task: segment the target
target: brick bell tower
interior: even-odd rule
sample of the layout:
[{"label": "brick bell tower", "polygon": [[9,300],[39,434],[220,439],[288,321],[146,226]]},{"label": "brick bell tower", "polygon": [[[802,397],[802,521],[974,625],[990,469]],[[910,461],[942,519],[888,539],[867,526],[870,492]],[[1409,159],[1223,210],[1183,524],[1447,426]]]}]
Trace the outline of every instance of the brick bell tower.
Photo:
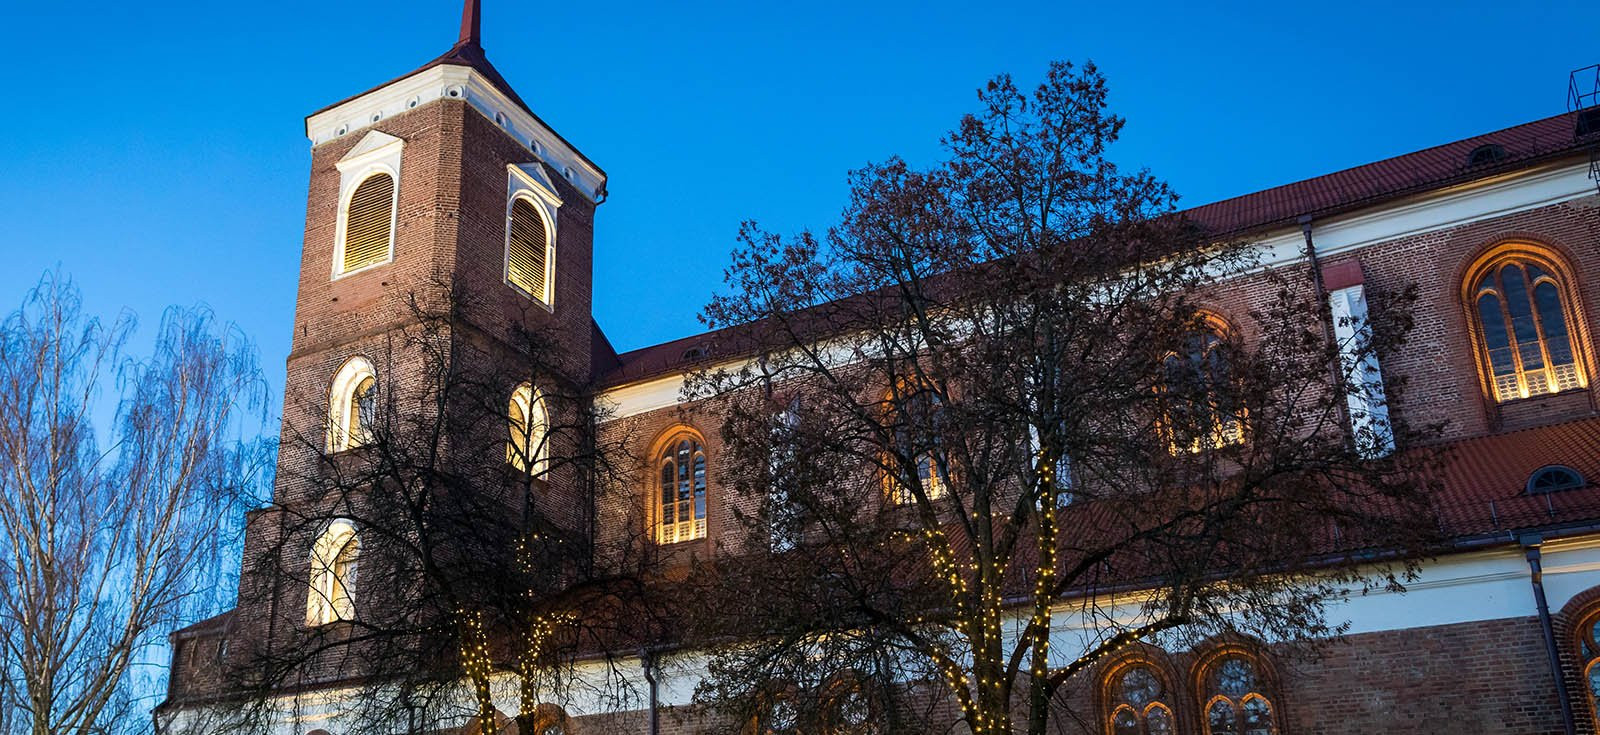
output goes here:
[{"label": "brick bell tower", "polygon": [[[175,634],[172,702],[197,694],[205,676],[187,668],[193,649],[220,636],[233,639],[236,649],[279,645],[319,626],[316,617],[325,611],[335,623],[358,613],[338,609],[351,603],[329,598],[323,611],[308,598],[307,568],[321,538],[360,510],[334,507],[315,482],[345,457],[361,460],[341,425],[366,418],[356,400],[369,378],[397,414],[420,406],[402,395],[420,372],[416,361],[394,348],[400,335],[419,326],[415,304],[446,308],[443,298],[458,299],[446,343],[472,342],[477,354],[502,354],[515,366],[516,333],[532,330],[550,338],[552,371],[569,386],[588,386],[595,333],[591,315],[592,238],[595,209],[605,199],[606,173],[534,113],[487,59],[481,43],[479,0],[466,0],[459,39],[449,51],[412,72],[311,114],[304,125],[312,146],[307,212],[273,503],[249,514],[237,608],[227,615]],[[553,470],[537,501],[559,506],[551,519],[580,531],[588,516],[580,483],[562,483]],[[331,678],[351,674],[333,662],[321,673]],[[356,574],[352,597],[372,596]],[[285,565],[282,573],[270,569],[269,557]]]},{"label": "brick bell tower", "polygon": [[549,345],[540,357],[570,386],[588,386],[595,333],[591,314],[592,239],[595,210],[605,197],[606,173],[534,113],[488,60],[481,43],[480,0],[465,0],[458,41],[445,54],[398,78],[309,115],[304,124],[312,149],[306,224],[291,352],[287,362],[283,435],[274,501],[281,506],[299,500],[294,478],[313,471],[317,457],[296,455],[295,447],[333,423],[351,361],[366,360],[386,401],[414,381],[413,366],[392,362],[395,334],[415,326],[418,302],[440,310],[445,292],[456,301],[451,336],[491,353],[510,351],[523,333],[538,331]]}]

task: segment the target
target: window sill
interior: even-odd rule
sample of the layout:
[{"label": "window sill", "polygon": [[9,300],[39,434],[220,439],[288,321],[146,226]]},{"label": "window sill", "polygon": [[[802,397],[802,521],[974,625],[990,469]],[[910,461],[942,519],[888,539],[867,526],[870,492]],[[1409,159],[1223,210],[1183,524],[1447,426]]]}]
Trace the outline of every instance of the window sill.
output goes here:
[{"label": "window sill", "polygon": [[1516,399],[1495,404],[1496,421],[1495,429],[1499,431],[1510,431],[1557,423],[1592,415],[1593,409],[1590,388],[1577,388],[1560,392]]}]

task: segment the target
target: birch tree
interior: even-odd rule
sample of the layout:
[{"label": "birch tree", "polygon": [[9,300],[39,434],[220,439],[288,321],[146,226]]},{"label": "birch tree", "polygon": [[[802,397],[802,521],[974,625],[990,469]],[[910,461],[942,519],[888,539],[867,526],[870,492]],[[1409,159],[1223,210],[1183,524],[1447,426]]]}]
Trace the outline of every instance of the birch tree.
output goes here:
[{"label": "birch tree", "polygon": [[225,581],[220,561],[233,547],[241,505],[261,479],[263,448],[241,438],[242,421],[262,405],[264,387],[252,346],[202,309],[170,309],[162,318],[148,357],[133,359],[128,349],[135,322],[126,314],[106,323],[85,314],[79,292],[60,273],[47,274],[0,326],[0,674],[0,728],[9,733],[92,733],[136,730],[149,726],[138,668],[153,659],[167,632],[213,609]]}]

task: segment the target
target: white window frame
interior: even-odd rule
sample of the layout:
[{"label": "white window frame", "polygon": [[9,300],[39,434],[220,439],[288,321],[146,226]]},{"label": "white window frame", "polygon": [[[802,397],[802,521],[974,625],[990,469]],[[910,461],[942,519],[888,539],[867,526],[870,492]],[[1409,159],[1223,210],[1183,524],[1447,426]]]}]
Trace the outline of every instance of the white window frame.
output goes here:
[{"label": "white window frame", "polygon": [[[521,472],[536,477],[542,477],[548,469],[549,459],[549,424],[548,407],[541,391],[529,381],[520,385],[512,392],[510,403],[522,411],[526,444],[523,451],[528,454],[526,466],[520,467],[516,466],[523,458],[518,456],[514,443],[507,441],[507,462]],[[514,423],[509,429],[515,430]]]},{"label": "white window frame", "polygon": [[[340,518],[330,521],[317,536],[310,549],[307,591],[306,622],[309,628],[355,619],[356,598],[354,588],[358,573],[361,549],[358,528],[352,520]],[[342,577],[335,571],[339,558],[353,545],[353,550],[349,568]],[[337,594],[336,586],[343,591],[342,595]]]},{"label": "white window frame", "polygon": [[376,371],[366,357],[356,356],[348,359],[336,373],[330,385],[329,392],[326,447],[329,454],[341,452],[363,445],[365,441],[356,441],[349,431],[352,412],[358,410],[353,395],[354,390],[367,376],[377,380]]},{"label": "white window frame", "polygon": [[[502,278],[504,283],[520,294],[553,311],[554,303],[557,249],[557,211],[563,203],[546,173],[541,162],[508,165],[508,190],[505,209],[504,239],[502,257]],[[532,294],[510,279],[509,264],[512,208],[519,199],[528,201],[539,215],[545,228],[546,239],[544,294]]]},{"label": "white window frame", "polygon": [[[398,197],[400,189],[400,172],[404,140],[378,131],[371,131],[335,165],[340,173],[340,185],[332,264],[330,281],[386,265],[394,260],[398,213]],[[393,183],[391,195],[389,238],[386,258],[350,271],[343,270],[349,205],[357,188],[370,177],[380,173],[389,175]]]}]

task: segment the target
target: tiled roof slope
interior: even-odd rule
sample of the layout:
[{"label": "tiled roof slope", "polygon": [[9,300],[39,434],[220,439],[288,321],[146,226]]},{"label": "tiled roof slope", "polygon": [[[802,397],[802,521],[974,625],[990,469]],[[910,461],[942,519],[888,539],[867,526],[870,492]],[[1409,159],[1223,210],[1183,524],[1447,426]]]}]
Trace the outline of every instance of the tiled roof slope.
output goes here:
[{"label": "tiled roof slope", "polygon": [[[1575,137],[1575,113],[1562,114],[1364,165],[1185,210],[1184,214],[1219,236],[1239,236],[1293,224],[1302,216],[1326,217],[1420,193],[1522,169],[1576,154],[1595,142],[1595,136]],[[621,354],[619,367],[600,378],[603,386],[614,386],[684,370],[692,360],[684,355],[692,347],[704,347],[713,357],[737,354],[726,345],[729,329],[695,335]],[[1487,163],[1469,166],[1469,153],[1490,143],[1502,147],[1505,156]]]},{"label": "tiled roof slope", "polygon": [[[1600,519],[1600,425],[1600,418],[1592,418],[1463,440],[1449,444],[1450,455],[1443,468],[1442,487],[1436,497],[1436,506],[1444,532],[1453,538],[1500,533]],[[1532,472],[1547,465],[1564,465],[1579,471],[1590,483],[1583,489],[1529,495],[1524,488]]]}]

